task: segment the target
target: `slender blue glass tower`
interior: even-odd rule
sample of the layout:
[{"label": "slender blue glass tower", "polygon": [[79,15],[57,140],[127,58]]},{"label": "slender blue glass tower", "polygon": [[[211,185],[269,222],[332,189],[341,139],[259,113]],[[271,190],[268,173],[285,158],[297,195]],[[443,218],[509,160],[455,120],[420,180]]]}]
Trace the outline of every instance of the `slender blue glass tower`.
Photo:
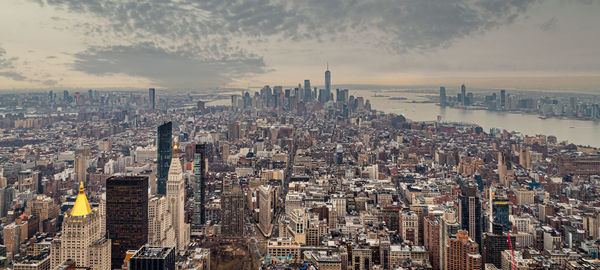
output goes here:
[{"label": "slender blue glass tower", "polygon": [[166,194],[166,183],[168,178],[168,174],[171,161],[172,153],[172,122],[168,122],[158,127],[157,138],[157,193],[164,195]]},{"label": "slender blue glass tower", "polygon": [[193,193],[193,214],[191,227],[192,235],[197,235],[201,231],[203,226],[206,222],[205,211],[205,200],[207,169],[206,144],[197,144],[195,147],[193,163],[194,182]]}]

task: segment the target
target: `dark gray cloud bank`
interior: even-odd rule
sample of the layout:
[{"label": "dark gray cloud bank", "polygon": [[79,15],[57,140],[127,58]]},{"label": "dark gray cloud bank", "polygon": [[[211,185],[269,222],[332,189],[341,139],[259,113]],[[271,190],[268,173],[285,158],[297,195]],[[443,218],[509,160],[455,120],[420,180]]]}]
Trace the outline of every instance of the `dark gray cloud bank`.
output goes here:
[{"label": "dark gray cloud bank", "polygon": [[42,6],[49,6],[90,17],[89,22],[76,24],[91,37],[97,37],[106,42],[101,45],[92,45],[86,50],[76,54],[73,69],[96,75],[124,74],[149,78],[164,86],[181,86],[196,82],[206,85],[221,85],[235,79],[263,73],[268,70],[261,56],[262,52],[252,51],[244,48],[244,41],[258,42],[301,41],[335,42],[340,40],[365,44],[376,50],[385,50],[393,54],[401,54],[410,51],[424,51],[446,47],[467,36],[479,34],[501,25],[511,23],[528,10],[536,0],[307,0],[303,1],[275,0],[180,0],[176,1],[162,0],[34,0]]}]

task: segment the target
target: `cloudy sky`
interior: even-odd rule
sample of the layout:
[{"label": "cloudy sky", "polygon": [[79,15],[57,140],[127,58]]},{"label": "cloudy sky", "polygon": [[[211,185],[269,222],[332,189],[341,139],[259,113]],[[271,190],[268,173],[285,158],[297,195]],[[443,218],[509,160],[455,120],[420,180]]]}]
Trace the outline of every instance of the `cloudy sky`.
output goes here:
[{"label": "cloudy sky", "polygon": [[2,0],[0,11],[0,89],[37,88],[145,88],[149,87],[176,88],[240,87],[264,85],[292,85],[309,78],[317,85],[322,85],[325,66],[329,61],[333,84],[438,85],[452,85],[464,82],[474,87],[591,90],[600,90],[600,1],[594,0],[246,0]]}]

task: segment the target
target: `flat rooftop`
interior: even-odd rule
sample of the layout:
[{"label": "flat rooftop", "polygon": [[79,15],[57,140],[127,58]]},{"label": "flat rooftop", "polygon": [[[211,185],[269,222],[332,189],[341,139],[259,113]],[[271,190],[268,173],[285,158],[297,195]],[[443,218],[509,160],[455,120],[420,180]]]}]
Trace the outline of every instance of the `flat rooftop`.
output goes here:
[{"label": "flat rooftop", "polygon": [[132,259],[136,258],[137,259],[162,259],[167,257],[169,253],[173,250],[173,247],[149,247],[145,246],[138,250],[132,257]]}]

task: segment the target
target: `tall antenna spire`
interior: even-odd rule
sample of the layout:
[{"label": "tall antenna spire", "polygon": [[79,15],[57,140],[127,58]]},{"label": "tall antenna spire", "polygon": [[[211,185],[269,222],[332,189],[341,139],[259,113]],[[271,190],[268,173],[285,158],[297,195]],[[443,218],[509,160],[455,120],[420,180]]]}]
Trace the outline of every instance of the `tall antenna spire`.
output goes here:
[{"label": "tall antenna spire", "polygon": [[327,70],[329,70],[328,61],[327,62]]}]

